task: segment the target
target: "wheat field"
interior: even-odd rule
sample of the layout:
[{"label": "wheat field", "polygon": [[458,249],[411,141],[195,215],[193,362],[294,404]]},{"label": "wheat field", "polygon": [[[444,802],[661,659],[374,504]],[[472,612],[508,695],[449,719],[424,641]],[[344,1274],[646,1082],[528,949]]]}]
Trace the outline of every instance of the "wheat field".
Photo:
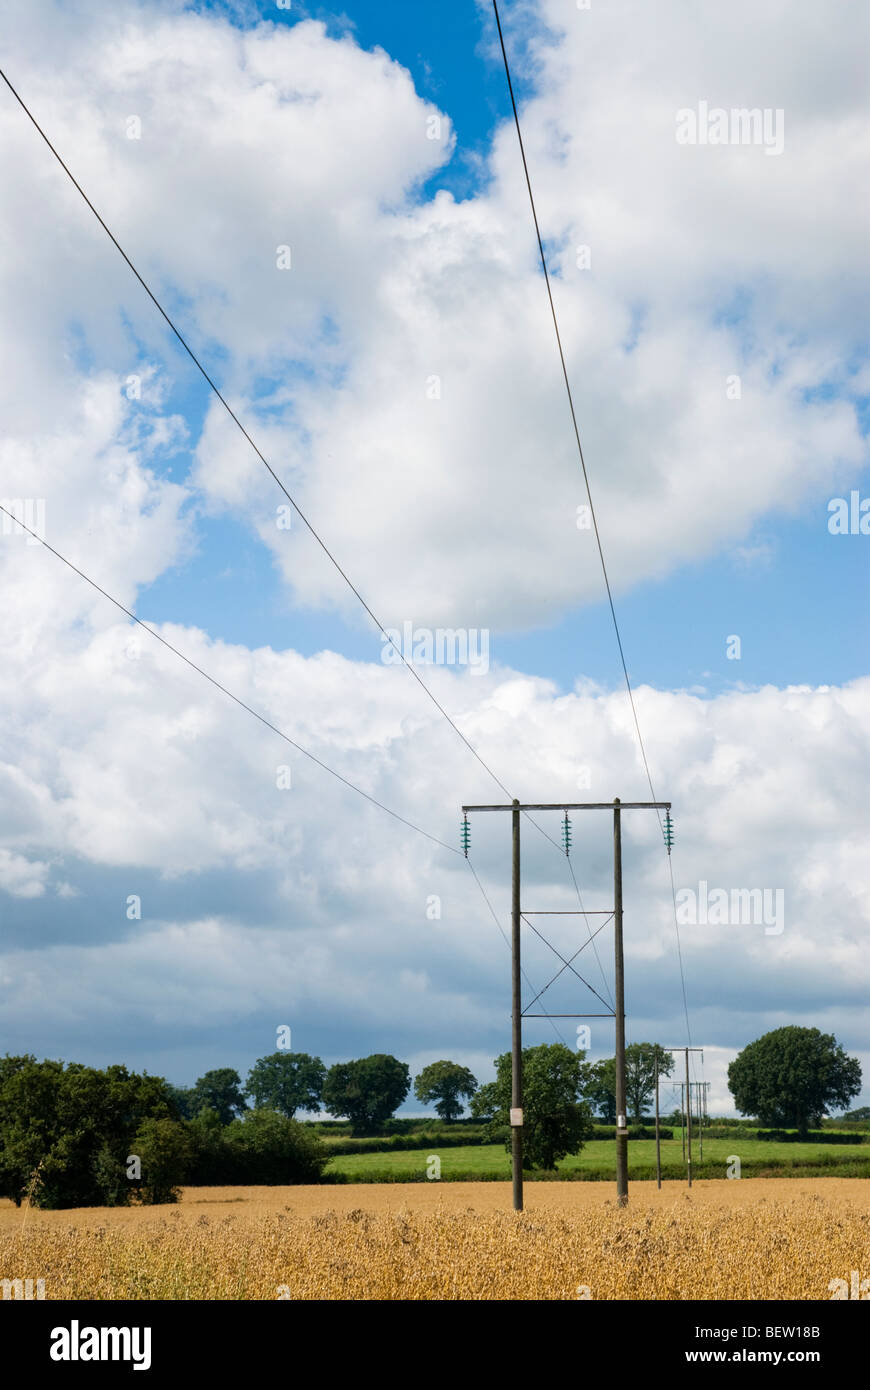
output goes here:
[{"label": "wheat field", "polygon": [[44,1279],[46,1299],[340,1300],[831,1299],[831,1280],[870,1276],[870,1185],[863,1179],[754,1180],[663,1185],[633,1184],[629,1208],[619,1210],[610,1184],[542,1183],[527,1186],[525,1212],[510,1211],[510,1184],[476,1183],[325,1187],[188,1189],[178,1206],[42,1212],[0,1203],[0,1279]]}]

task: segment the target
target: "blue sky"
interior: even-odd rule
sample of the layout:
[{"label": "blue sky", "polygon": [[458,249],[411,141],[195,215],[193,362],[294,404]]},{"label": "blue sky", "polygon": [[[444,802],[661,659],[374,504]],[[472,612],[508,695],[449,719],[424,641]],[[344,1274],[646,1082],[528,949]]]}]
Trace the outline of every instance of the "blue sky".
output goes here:
[{"label": "blue sky", "polygon": [[[713,694],[736,685],[844,683],[864,673],[870,649],[866,617],[870,586],[861,535],[829,536],[827,510],[799,520],[771,521],[763,530],[765,552],[755,561],[727,552],[701,564],[682,566],[674,575],[617,598],[617,611],[633,682],[706,691]],[[167,573],[143,592],[138,613],[149,621],[170,621],[203,626],[214,637],[257,645],[289,645],[309,655],[328,648],[365,661],[380,651],[380,637],[363,616],[353,626],[335,614],[313,613],[291,607],[269,556],[245,528],[232,520],[200,520],[197,552],[181,569]],[[607,601],[585,606],[555,626],[530,632],[501,632],[491,640],[492,660],[555,681],[565,691],[582,675],[610,688],[622,678]],[[727,657],[727,640],[733,633],[741,637],[741,657]],[[705,640],[687,645],[686,632],[702,632]]]},{"label": "blue sky", "polygon": [[[799,4],[787,36],[747,1],[688,25],[677,0],[648,11],[629,0],[580,15],[553,0],[502,7],[578,418],[629,668],[658,791],[675,802],[675,883],[784,887],[788,919],[783,938],[683,930],[693,1040],[705,1044],[715,1109],[727,1110],[726,1063],[746,1041],[783,1022],[817,1023],[867,1059],[865,806],[869,724],[866,536],[829,534],[830,499],[867,493],[866,262],[854,205],[867,91],[843,66],[860,39]],[[492,666],[481,676],[437,665],[423,675],[492,769],[527,799],[577,799],[578,769],[591,768],[593,798],[645,793],[598,556],[574,515],[585,499],[490,9],[367,2],[346,9],[126,1],[73,20],[53,0],[17,1],[19,23],[9,65],[90,195],[360,591],[387,623],[488,629]],[[454,1054],[485,1080],[505,1038],[505,948],[465,866],[356,800],[145,640],[131,659],[124,622],[37,548],[15,551],[3,538],[9,621],[3,695],[0,979],[11,1049],[146,1067],[187,1083],[210,1065],[250,1066],[287,1022],[299,1047],[328,1059],[392,1050],[413,1065]],[[11,181],[0,280],[16,338],[3,339],[4,495],[44,497],[50,542],[328,765],[453,845],[461,802],[491,799],[494,787],[409,676],[381,662],[381,639],[300,528],[276,530],[280,496],[115,253],[9,103],[0,116]],[[629,1007],[631,1036],[682,1040],[685,1028],[667,869],[654,824],[629,829]],[[786,107],[786,149],[681,149],[673,139],[673,111],[698,99]],[[532,835],[527,846],[528,893],[544,906],[575,903],[564,863]],[[494,827],[475,827],[475,862],[504,926],[508,912],[506,841]],[[609,901],[607,830],[583,832],[574,861],[587,905]],[[275,246],[293,241],[293,273],[276,271]],[[529,972],[542,983],[549,963],[529,941]],[[293,794],[276,791],[276,767],[292,763]],[[436,927],[421,907],[434,893],[444,906]],[[143,375],[141,402],[124,393],[130,372]],[[141,115],[141,141],[123,135],[129,112]],[[122,911],[130,893],[144,902],[141,923]],[[732,372],[743,381],[739,402],[725,397]],[[424,134],[438,112],[447,138]],[[592,271],[573,259],[589,243]]]}]

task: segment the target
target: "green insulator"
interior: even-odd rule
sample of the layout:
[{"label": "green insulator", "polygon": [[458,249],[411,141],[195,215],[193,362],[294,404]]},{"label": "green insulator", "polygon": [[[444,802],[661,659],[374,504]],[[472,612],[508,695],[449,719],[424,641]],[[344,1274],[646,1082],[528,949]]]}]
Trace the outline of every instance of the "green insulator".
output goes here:
[{"label": "green insulator", "polygon": [[562,829],[563,847],[567,857],[569,855],[572,843],[572,832],[571,823],[565,811]]}]

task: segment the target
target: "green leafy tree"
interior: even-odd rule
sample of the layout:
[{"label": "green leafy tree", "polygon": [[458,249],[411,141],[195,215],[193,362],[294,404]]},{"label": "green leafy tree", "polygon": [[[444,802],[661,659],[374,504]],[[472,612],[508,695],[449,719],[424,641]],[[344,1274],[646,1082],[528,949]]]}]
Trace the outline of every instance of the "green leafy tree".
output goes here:
[{"label": "green leafy tree", "polygon": [[463,1099],[471,1099],[477,1090],[477,1081],[469,1069],[450,1061],[443,1060],[427,1065],[415,1079],[414,1092],[418,1100],[425,1104],[435,1102],[435,1108],[440,1118],[451,1123],[461,1115],[463,1108]]},{"label": "green leafy tree", "polygon": [[851,1121],[870,1121],[870,1106],[863,1106],[845,1113],[841,1118]]},{"label": "green leafy tree", "polygon": [[229,1127],[221,1124],[220,1119],[215,1111],[206,1109],[185,1124],[191,1141],[193,1154],[188,1180],[191,1185],[217,1186],[236,1180],[235,1174],[230,1172],[231,1162],[226,1144],[226,1135]]},{"label": "green leafy tree", "polygon": [[228,1124],[246,1109],[245,1101],[238,1072],[230,1068],[221,1068],[209,1071],[197,1080],[192,1090],[189,1106],[190,1114],[194,1117],[206,1109],[214,1111],[219,1117],[222,1124]]},{"label": "green leafy tree", "polygon": [[242,1117],[223,1127],[215,1111],[205,1110],[185,1126],[193,1146],[193,1159],[187,1181],[193,1185],[253,1184],[275,1185],[319,1182],[329,1154],[317,1135],[309,1128],[267,1107],[247,1110]]},{"label": "green leafy tree", "polygon": [[[655,1064],[658,1057],[658,1071],[660,1076],[671,1076],[675,1064],[673,1056],[657,1044],[645,1043],[634,1043],[626,1046],[626,1100],[631,1113],[636,1120],[640,1120],[649,1104],[654,1103],[655,1089]],[[614,1078],[615,1082],[615,1062],[614,1058]]]},{"label": "green leafy tree", "polygon": [[499,1118],[504,1110],[502,1094],[498,1081],[480,1084],[470,1104],[470,1111],[473,1119],[489,1122],[492,1127],[508,1122],[509,1117],[503,1120]]},{"label": "green leafy tree", "polygon": [[[635,1043],[626,1046],[626,1102],[629,1113],[638,1121],[655,1099],[655,1060],[658,1056],[659,1076],[670,1076],[674,1068],[674,1057],[657,1044]],[[592,1065],[589,1070],[589,1080],[584,1089],[584,1096],[608,1124],[616,1124],[616,1058],[608,1058]]]},{"label": "green leafy tree", "polygon": [[861,1089],[861,1069],[858,1059],[849,1057],[831,1034],[824,1034],[815,1028],[787,1026],[766,1034],[742,1050],[728,1068],[728,1084],[738,1109],[742,1114],[757,1117],[763,1124],[778,1127],[796,1127],[803,1135],[833,1107],[844,1108]]},{"label": "green leafy tree", "polygon": [[173,1108],[164,1079],[129,1072],[122,1065],[99,1070],[74,1063],[38,1062],[32,1056],[4,1059],[0,1065],[0,1189],[18,1202],[34,1171],[39,1169],[39,1182],[33,1194],[34,1205],[57,1208],[121,1203],[129,1199],[129,1192],[118,1177],[134,1136],[145,1118],[170,1118]]},{"label": "green leafy tree", "polygon": [[102,1186],[106,1174],[110,1172],[107,1156],[124,1165],[135,1134],[146,1118],[169,1118],[172,1108],[164,1079],[129,1072],[125,1066],[113,1065],[101,1071],[76,1063],[67,1064],[58,1088],[56,1120],[58,1132],[41,1170],[40,1205],[59,1207],[95,1205],[126,1200],[116,1182]]},{"label": "green leafy tree", "polygon": [[223,1140],[229,1153],[233,1177],[228,1180],[259,1185],[306,1184],[319,1182],[329,1154],[319,1137],[297,1121],[268,1108],[248,1110],[243,1118],[233,1121],[223,1132]]},{"label": "green leafy tree", "polygon": [[59,1061],[37,1062],[34,1055],[0,1057],[0,1196],[10,1197],[19,1207],[32,1176],[50,1150],[57,1136],[57,1095],[63,1072],[63,1063]]},{"label": "green leafy tree", "polygon": [[187,1087],[179,1087],[168,1083],[167,1091],[175,1110],[177,1119],[193,1119],[193,1088]]},{"label": "green leafy tree", "polygon": [[177,1201],[180,1186],[189,1172],[193,1160],[194,1150],[192,1139],[185,1124],[168,1118],[145,1120],[133,1140],[131,1152],[136,1154],[141,1162],[141,1182],[138,1188],[139,1199],[147,1204],[168,1203]]},{"label": "green leafy tree", "polygon": [[615,1057],[599,1061],[589,1066],[583,1090],[584,1099],[589,1103],[604,1122],[608,1124],[616,1124],[615,1073]]},{"label": "green leafy tree", "polygon": [[91,1164],[95,1183],[101,1194],[101,1205],[113,1207],[128,1205],[135,1188],[128,1177],[125,1163],[119,1155],[116,1145],[104,1141],[93,1156]]},{"label": "green leafy tree", "polygon": [[[588,1068],[581,1053],[557,1043],[523,1049],[523,1168],[552,1170],[564,1156],[579,1152],[593,1131],[591,1111],[580,1096],[588,1080]],[[505,1053],[496,1059],[496,1080],[481,1087],[471,1102],[472,1115],[489,1120],[492,1137],[504,1133],[504,1128],[509,1125],[511,1096],[511,1053]],[[510,1151],[510,1134],[506,1138],[506,1148]]]},{"label": "green leafy tree", "polygon": [[406,1098],[411,1086],[409,1067],[392,1056],[383,1054],[376,1054],[368,1057],[334,1065],[328,1071],[323,1089],[323,1101],[330,1114],[349,1118],[355,1134],[371,1133],[380,1128]]},{"label": "green leafy tree", "polygon": [[244,1093],[259,1108],[268,1107],[292,1119],[297,1110],[316,1113],[321,1109],[326,1069],[320,1058],[301,1053],[279,1051],[257,1061],[248,1075]]}]

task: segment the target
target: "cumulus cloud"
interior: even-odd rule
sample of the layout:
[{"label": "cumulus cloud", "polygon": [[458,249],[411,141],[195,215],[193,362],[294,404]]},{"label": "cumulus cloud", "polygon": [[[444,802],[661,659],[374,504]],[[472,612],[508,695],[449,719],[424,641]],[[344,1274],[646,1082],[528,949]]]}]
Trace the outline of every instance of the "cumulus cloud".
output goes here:
[{"label": "cumulus cloud", "polygon": [[[864,393],[853,360],[867,287],[856,217],[845,216],[866,151],[866,91],[852,59],[864,23],[832,33],[810,6],[794,8],[789,45],[776,42],[781,17],[744,4],[695,25],[678,4],[647,8],[626,2],[596,16],[543,5],[549,36],[533,42],[538,92],[522,112],[527,146],[554,274],[554,288],[597,506],[619,588],[740,541],[759,517],[792,514],[867,463],[855,402]],[[591,533],[576,530],[576,508],[586,502],[540,277],[513,127],[507,122],[495,136],[487,191],[460,203],[443,193],[387,224],[390,258],[371,267],[381,298],[363,324],[341,317],[341,341],[351,347],[343,380],[326,394],[305,382],[292,389],[299,493],[391,621],[414,615],[422,621],[483,617],[493,627],[532,625],[601,592]],[[787,107],[788,138],[779,160],[756,147],[685,148],[675,142],[675,113],[687,100]],[[252,516],[298,596],[309,602],[345,601],[336,578],[305,543],[287,548],[255,508]],[[804,53],[820,41],[830,73],[841,63],[847,78],[835,97],[806,89]],[[232,501],[213,469],[214,434],[199,476],[204,486]],[[222,454],[235,448],[226,431]]]},{"label": "cumulus cloud", "polygon": [[11,853],[5,849],[0,851],[0,888],[13,895],[24,898],[32,898],[41,897],[45,891],[45,882],[50,866],[44,862],[27,860],[24,856]]},{"label": "cumulus cloud", "polygon": [[[98,1018],[117,1028],[132,1006],[166,1043],[211,1020],[235,1040],[266,1037],[285,1021],[332,1056],[365,1038],[370,1048],[424,1047],[502,1051],[507,1017],[507,950],[462,857],[397,823],[294,752],[190,673],[157,643],[132,660],[123,653],[128,630],[122,626],[95,634],[73,659],[52,661],[42,726],[25,734],[18,757],[29,770],[31,822],[3,876],[7,889],[49,882],[49,862],[63,890],[46,924],[34,905],[4,953],[3,974],[22,983],[9,1023],[25,1031],[31,996],[50,988],[70,1043]],[[768,936],[762,922],[694,923],[679,928],[695,1039],[732,1049],[786,1017],[827,1026],[854,1046],[866,1022],[867,869],[858,836],[843,835],[844,815],[859,817],[869,767],[870,681],[838,689],[767,689],[709,699],[641,687],[636,696],[641,721],[658,732],[649,749],[659,794],[674,801],[676,826],[675,887],[783,890],[783,933]],[[460,802],[498,798],[484,773],[402,670],[340,658],[231,647],[192,630],[164,627],[164,635],[310,751],[406,818],[453,846]],[[483,678],[433,670],[434,689],[486,760],[525,799],[630,799],[646,795],[625,695],[585,687],[564,695],[547,682],[496,668]],[[682,1038],[685,1031],[670,888],[658,825],[650,813],[626,813],[626,937],[629,1012],[634,1033]],[[531,824],[524,825],[525,905],[529,911],[578,908],[564,861]],[[608,817],[576,812],[574,861],[586,908],[608,908],[612,895]],[[510,914],[507,820],[472,816],[472,858],[503,928]],[[88,884],[88,866],[112,874],[114,904],[89,923],[68,885]],[[612,940],[607,927],[579,968],[603,998],[610,992]],[[543,1000],[548,1012],[600,1007],[570,975]],[[525,965],[536,992],[558,968],[558,960],[529,932]],[[576,949],[588,933],[580,918],[544,919],[557,950]],[[213,899],[215,874],[236,882],[209,919],[201,906]],[[606,1023],[595,1021],[593,1055],[613,1047]],[[100,701],[88,723],[80,717],[87,693],[100,680]],[[122,905],[132,892],[141,898],[142,920],[128,920]],[[546,1021],[537,1021],[529,1036],[554,1037]],[[541,827],[558,837],[557,816]]]}]

